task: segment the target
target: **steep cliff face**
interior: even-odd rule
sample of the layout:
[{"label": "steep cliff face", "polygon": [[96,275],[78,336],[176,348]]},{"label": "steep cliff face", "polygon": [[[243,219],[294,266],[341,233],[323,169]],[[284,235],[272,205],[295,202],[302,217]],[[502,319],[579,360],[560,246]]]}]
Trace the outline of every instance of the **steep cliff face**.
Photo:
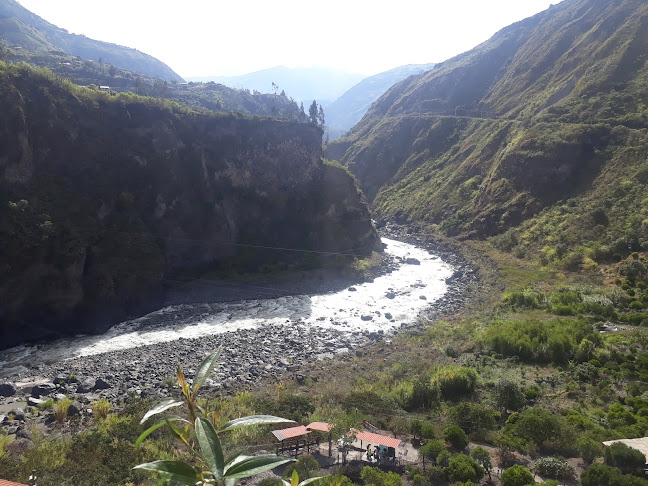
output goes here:
[{"label": "steep cliff face", "polygon": [[324,165],[321,160],[321,130],[313,126],[266,119],[198,114],[169,103],[127,95],[111,96],[73,87],[25,67],[0,65],[0,236],[4,249],[0,257],[0,267],[5,278],[0,283],[0,341],[2,347],[57,332],[99,331],[129,313],[137,313],[160,297],[164,280],[185,277],[186,272],[236,263],[251,269],[265,263],[300,262],[306,251],[370,253],[379,243],[368,212],[351,178],[342,170]]}]

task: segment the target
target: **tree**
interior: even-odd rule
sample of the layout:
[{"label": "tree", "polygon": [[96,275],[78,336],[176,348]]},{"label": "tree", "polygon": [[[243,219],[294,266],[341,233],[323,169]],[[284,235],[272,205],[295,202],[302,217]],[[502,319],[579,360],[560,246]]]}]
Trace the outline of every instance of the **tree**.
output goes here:
[{"label": "tree", "polygon": [[307,118],[305,113],[303,101],[301,103],[300,101],[299,113],[298,117],[299,121],[306,121],[306,117]]},{"label": "tree", "polygon": [[578,441],[577,446],[579,452],[582,459],[588,464],[592,464],[596,458],[603,456],[603,447],[600,442],[594,440],[590,438],[583,438]]},{"label": "tree", "polygon": [[466,367],[452,366],[448,366],[437,371],[431,380],[431,387],[437,389],[441,397],[445,400],[456,400],[473,392],[477,381],[477,375],[474,369]]},{"label": "tree", "polygon": [[310,122],[313,124],[317,125],[318,123],[318,106],[315,100],[313,100],[313,101],[309,108],[309,114]]},{"label": "tree", "polygon": [[459,451],[465,449],[469,442],[469,440],[465,432],[459,426],[453,425],[455,426],[450,426],[443,430],[443,435],[444,439],[452,445],[455,450]]},{"label": "tree", "polygon": [[148,411],[140,422],[145,423],[149,418],[176,407],[185,406],[188,417],[175,416],[165,417],[147,429],[136,441],[137,447],[153,432],[165,425],[171,429],[172,434],[195,453],[200,463],[198,467],[177,460],[160,460],[135,466],[135,469],[154,471],[163,479],[176,486],[192,486],[196,484],[215,484],[221,486],[233,486],[237,479],[248,477],[267,471],[293,460],[271,454],[253,456],[237,455],[226,458],[219,435],[225,432],[253,425],[293,422],[283,418],[265,415],[249,416],[232,420],[219,427],[217,425],[217,414],[203,409],[197,402],[197,394],[202,385],[211,373],[220,355],[220,350],[207,356],[199,366],[192,383],[187,382],[181,368],[177,369],[177,379],[184,396],[182,401],[171,399],[165,400]]},{"label": "tree", "polygon": [[478,482],[484,476],[484,469],[473,459],[463,454],[458,454],[451,459],[448,465],[447,470],[448,479],[454,483],[470,481],[474,483]]},{"label": "tree", "polygon": [[306,455],[301,457],[295,462],[287,466],[284,473],[284,477],[291,477],[293,473],[297,473],[299,477],[306,479],[312,478],[314,472],[320,469],[319,463],[317,461],[314,457],[309,455]]},{"label": "tree", "polygon": [[361,478],[365,486],[402,486],[402,480],[399,474],[391,472],[383,472],[378,468],[369,466],[365,466],[362,470],[361,474]]},{"label": "tree", "polygon": [[430,440],[424,445],[419,449],[419,454],[423,459],[427,459],[435,463],[440,452],[447,451],[446,445],[442,441],[438,440]]},{"label": "tree", "polygon": [[497,412],[485,406],[476,403],[462,402],[450,410],[450,417],[453,422],[464,430],[469,434],[477,433],[494,429],[496,425]]},{"label": "tree", "polygon": [[549,441],[557,443],[565,442],[569,435],[572,429],[563,417],[550,412],[550,411],[537,407],[533,407],[525,410],[520,413],[514,414],[508,419],[506,429],[516,436],[528,440],[533,441],[539,448],[543,448]]},{"label": "tree", "polygon": [[525,404],[525,397],[517,384],[510,380],[506,379],[502,379],[495,385],[494,395],[495,401],[498,407],[505,413],[509,410],[516,411],[520,410]]},{"label": "tree", "polygon": [[520,465],[515,465],[508,468],[502,473],[501,482],[501,486],[526,486],[535,484],[533,473],[525,467]]},{"label": "tree", "polygon": [[321,105],[319,105],[317,119],[318,117],[318,124],[323,127],[325,124],[325,116],[323,108]]},{"label": "tree", "polygon": [[487,450],[480,446],[471,451],[471,456],[476,462],[482,466],[487,473],[490,480],[491,478],[492,462],[490,454]]}]

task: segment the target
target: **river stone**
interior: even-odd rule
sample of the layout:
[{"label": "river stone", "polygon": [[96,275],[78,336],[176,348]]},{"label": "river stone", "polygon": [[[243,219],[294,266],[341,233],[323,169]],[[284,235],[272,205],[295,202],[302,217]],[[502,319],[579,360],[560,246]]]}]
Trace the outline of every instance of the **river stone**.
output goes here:
[{"label": "river stone", "polygon": [[77,393],[87,393],[93,391],[95,386],[95,380],[91,378],[87,378],[83,380],[82,380],[77,387]]},{"label": "river stone", "polygon": [[384,313],[386,314],[384,315],[386,319],[391,320],[393,317],[391,313],[387,312],[388,313]]},{"label": "river stone", "polygon": [[42,396],[46,396],[56,391],[56,384],[49,382],[51,383],[44,383],[36,385],[32,388],[31,396],[37,398]]},{"label": "river stone", "polygon": [[15,408],[11,410],[10,410],[8,414],[8,416],[13,416],[14,420],[23,421],[24,421],[25,417],[25,414],[23,409],[19,408]]},{"label": "river stone", "polygon": [[68,375],[66,374],[59,374],[52,380],[54,384],[58,385],[62,385],[66,383],[68,379]]},{"label": "river stone", "polygon": [[37,407],[42,404],[45,403],[45,400],[33,397],[29,397],[27,401],[28,406]]},{"label": "river stone", "polygon": [[73,401],[69,406],[67,412],[69,416],[76,416],[80,415],[83,409],[83,405],[79,402],[77,401]]},{"label": "river stone", "polygon": [[105,380],[101,378],[98,378],[95,382],[95,383],[92,389],[94,391],[99,390],[103,390],[111,388],[111,384],[109,383]]},{"label": "river stone", "polygon": [[385,295],[386,298],[390,299],[394,299],[396,295],[394,292],[387,292]]},{"label": "river stone", "polygon": [[21,438],[26,439],[31,441],[32,440],[32,436],[30,432],[25,429],[24,427],[19,427],[15,434],[17,438]]},{"label": "river stone", "polygon": [[14,385],[10,383],[0,383],[0,397],[10,397],[16,394],[16,389]]}]

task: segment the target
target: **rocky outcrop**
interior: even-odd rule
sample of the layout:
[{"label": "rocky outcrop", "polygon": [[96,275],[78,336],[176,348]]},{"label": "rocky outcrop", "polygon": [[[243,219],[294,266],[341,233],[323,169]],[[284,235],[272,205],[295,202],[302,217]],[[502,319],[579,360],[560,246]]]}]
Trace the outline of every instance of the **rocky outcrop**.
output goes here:
[{"label": "rocky outcrop", "polygon": [[230,115],[201,115],[172,104],[125,95],[113,96],[76,88],[23,67],[9,66],[0,69],[4,92],[0,106],[0,235],[4,248],[0,263],[5,278],[0,283],[0,341],[2,347],[56,333],[97,332],[128,315],[144,312],[161,301],[165,284],[195,278],[207,270],[237,268],[255,272],[261,265],[309,263],[336,253],[363,255],[379,248],[379,241],[367,209],[351,177],[343,170],[321,163],[321,130],[309,125]]}]

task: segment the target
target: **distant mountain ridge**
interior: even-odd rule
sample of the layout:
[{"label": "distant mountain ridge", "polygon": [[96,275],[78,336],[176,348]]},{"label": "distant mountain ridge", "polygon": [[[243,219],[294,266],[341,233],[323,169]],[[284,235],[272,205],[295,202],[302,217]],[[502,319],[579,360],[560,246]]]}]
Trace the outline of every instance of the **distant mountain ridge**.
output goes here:
[{"label": "distant mountain ridge", "polygon": [[303,101],[305,105],[315,100],[320,104],[325,105],[333,101],[358,82],[366,77],[361,74],[319,67],[303,68],[290,68],[283,66],[276,67],[238,76],[187,77],[188,81],[208,82],[213,81],[234,88],[255,90],[264,93],[269,93],[273,91],[272,83],[278,86],[278,92],[285,91],[287,95]]},{"label": "distant mountain ridge", "polygon": [[347,91],[332,103],[324,107],[326,111],[326,124],[332,139],[338,138],[342,133],[347,131],[360,121],[373,102],[379,98],[393,85],[409,76],[422,73],[428,71],[434,67],[434,63],[427,64],[411,64],[402,66],[365,78]]},{"label": "distant mountain ridge", "polygon": [[105,62],[121,68],[168,81],[182,82],[184,80],[168,66],[154,57],[134,49],[91,39],[81,35],[70,34],[66,30],[53,25],[24,8],[14,0],[1,0],[0,5],[0,38],[8,47],[21,48],[38,52],[59,51],[68,55],[77,56],[96,61],[100,59]]}]

